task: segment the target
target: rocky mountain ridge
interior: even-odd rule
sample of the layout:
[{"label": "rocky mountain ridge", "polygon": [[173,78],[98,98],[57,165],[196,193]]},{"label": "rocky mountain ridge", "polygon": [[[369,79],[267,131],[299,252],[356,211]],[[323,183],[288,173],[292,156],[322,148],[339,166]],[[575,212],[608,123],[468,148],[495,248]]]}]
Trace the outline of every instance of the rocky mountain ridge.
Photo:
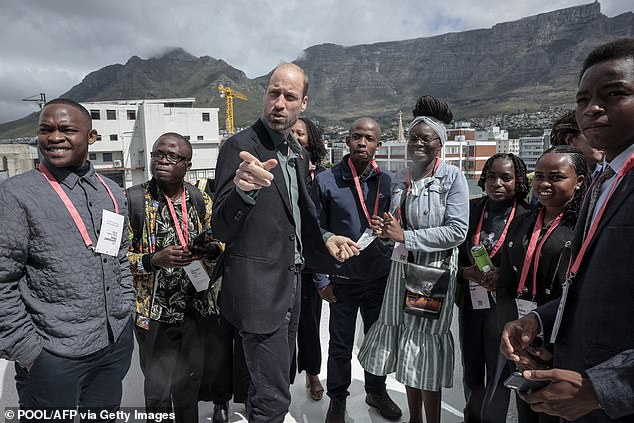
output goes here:
[{"label": "rocky mountain ridge", "polygon": [[[494,25],[490,28],[443,34],[437,36],[346,47],[333,44],[322,44],[307,48],[296,62],[305,69],[311,79],[309,114],[324,122],[344,124],[361,115],[372,115],[383,121],[394,122],[400,109],[407,119],[415,101],[421,94],[432,94],[447,99],[457,119],[465,119],[548,109],[554,106],[573,104],[576,84],[581,63],[590,50],[601,43],[618,38],[634,36],[634,14],[630,12],[609,18],[601,13],[599,2],[588,4],[554,11]],[[260,114],[261,95],[269,75],[251,79],[222,60],[206,56],[197,58],[181,49],[174,49],[161,56],[144,60],[134,55],[124,64],[110,65],[91,73],[63,96],[80,101],[109,100],[143,98],[196,97],[198,106],[221,108],[221,118],[225,107],[217,89],[218,83],[227,84],[250,97],[250,101],[235,100],[236,125],[247,125]],[[34,127],[33,116],[0,125],[0,139],[31,134],[24,132],[25,125]]]}]

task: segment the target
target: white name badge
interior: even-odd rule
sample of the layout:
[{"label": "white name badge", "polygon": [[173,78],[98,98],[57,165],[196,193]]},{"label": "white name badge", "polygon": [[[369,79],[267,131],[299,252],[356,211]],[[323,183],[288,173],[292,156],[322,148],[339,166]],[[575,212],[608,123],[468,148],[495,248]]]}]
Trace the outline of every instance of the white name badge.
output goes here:
[{"label": "white name badge", "polygon": [[473,281],[469,281],[469,285],[472,308],[475,310],[486,309],[490,309],[490,303],[489,299],[488,292],[484,287]]},{"label": "white name badge", "polygon": [[408,259],[408,252],[406,248],[404,243],[396,242],[394,246],[391,258],[392,262],[393,261],[404,263],[407,263]]},{"label": "white name badge", "polygon": [[533,301],[526,300],[520,299],[516,299],[516,303],[518,312],[518,319],[523,317],[527,315],[529,313],[537,308],[537,303]]},{"label": "white name badge", "polygon": [[198,292],[206,290],[209,286],[210,278],[208,274],[201,261],[194,261],[189,265],[183,268],[185,271],[192,284]]},{"label": "white name badge", "polygon": [[372,230],[367,228],[356,243],[360,246],[360,250],[363,250],[373,242],[376,238],[376,236],[372,234]]},{"label": "white name badge", "polygon": [[124,226],[124,216],[119,214],[114,213],[107,210],[103,210],[101,227],[99,236],[95,250],[98,253],[117,257],[119,252]]}]

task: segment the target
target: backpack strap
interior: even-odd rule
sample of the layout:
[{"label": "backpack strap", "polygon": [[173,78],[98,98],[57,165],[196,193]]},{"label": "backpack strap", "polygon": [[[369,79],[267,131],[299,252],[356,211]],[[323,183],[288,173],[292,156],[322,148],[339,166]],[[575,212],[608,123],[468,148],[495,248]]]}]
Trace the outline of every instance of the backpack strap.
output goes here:
[{"label": "backpack strap", "polygon": [[128,213],[131,228],[133,232],[133,239],[139,239],[142,235],[143,225],[145,218],[145,193],[142,185],[136,185],[127,189],[126,193]]},{"label": "backpack strap", "polygon": [[198,216],[201,224],[204,222],[206,214],[206,210],[204,198],[202,193],[200,189],[195,186],[188,183],[184,184],[189,194],[190,198],[193,204],[197,211]]}]

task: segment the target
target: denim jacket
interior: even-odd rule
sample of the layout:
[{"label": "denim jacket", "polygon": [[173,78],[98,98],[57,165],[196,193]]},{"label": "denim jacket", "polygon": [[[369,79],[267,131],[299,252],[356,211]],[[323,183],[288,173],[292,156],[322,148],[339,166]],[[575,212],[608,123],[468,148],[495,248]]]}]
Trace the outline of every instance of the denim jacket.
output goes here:
[{"label": "denim jacket", "polygon": [[[418,199],[419,212],[417,216],[417,221],[412,223],[417,229],[408,229],[404,231],[405,244],[407,251],[436,252],[459,246],[465,240],[468,229],[469,213],[469,193],[466,178],[457,167],[441,161],[432,179],[425,186]],[[406,192],[406,176],[408,169],[402,169],[392,178],[392,200],[390,210],[394,215],[400,206]]]}]

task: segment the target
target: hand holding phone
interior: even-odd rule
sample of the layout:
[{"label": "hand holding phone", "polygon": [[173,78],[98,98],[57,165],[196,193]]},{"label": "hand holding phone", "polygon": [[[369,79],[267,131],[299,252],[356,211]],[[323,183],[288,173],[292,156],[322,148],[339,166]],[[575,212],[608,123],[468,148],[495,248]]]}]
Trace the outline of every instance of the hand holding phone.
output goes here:
[{"label": "hand holding phone", "polygon": [[523,377],[522,373],[518,372],[514,372],[504,381],[504,386],[515,391],[523,393],[531,393],[541,389],[549,385],[551,382],[544,380],[530,380]]}]

